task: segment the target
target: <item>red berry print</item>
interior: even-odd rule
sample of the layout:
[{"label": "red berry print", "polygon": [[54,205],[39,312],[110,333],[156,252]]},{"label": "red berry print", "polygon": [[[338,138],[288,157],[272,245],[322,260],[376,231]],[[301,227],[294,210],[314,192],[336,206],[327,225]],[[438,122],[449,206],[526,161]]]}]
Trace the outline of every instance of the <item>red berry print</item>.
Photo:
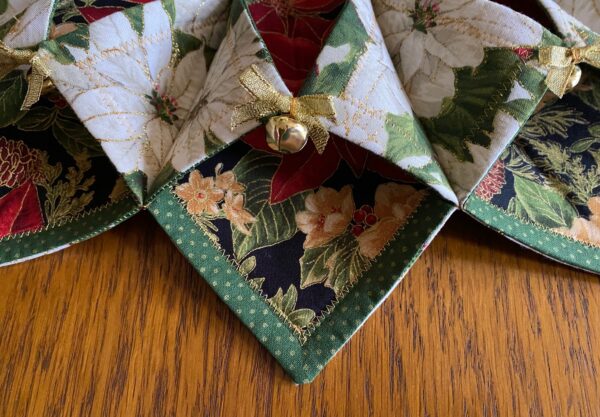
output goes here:
[{"label": "red berry print", "polygon": [[364,231],[365,230],[363,226],[359,225],[354,225],[352,228],[352,234],[356,237],[360,236]]},{"label": "red berry print", "polygon": [[367,214],[364,210],[360,209],[354,212],[353,217],[354,222],[358,224],[362,223],[365,219],[367,215]]},{"label": "red berry print", "polygon": [[374,214],[368,214],[365,219],[365,224],[367,224],[369,226],[373,226],[377,221],[378,220],[376,215]]}]

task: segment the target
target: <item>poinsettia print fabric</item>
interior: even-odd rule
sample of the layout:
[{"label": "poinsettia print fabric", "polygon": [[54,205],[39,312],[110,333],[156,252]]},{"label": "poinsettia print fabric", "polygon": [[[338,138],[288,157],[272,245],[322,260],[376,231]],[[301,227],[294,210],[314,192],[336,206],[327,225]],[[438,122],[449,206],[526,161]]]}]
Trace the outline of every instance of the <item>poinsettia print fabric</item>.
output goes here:
[{"label": "poinsettia print fabric", "polygon": [[119,171],[123,173],[142,172],[150,185],[166,163],[174,141],[200,89],[204,84],[207,70],[215,50],[222,38],[221,30],[227,4],[217,1],[207,2],[201,7],[193,8],[185,2],[154,2],[110,15],[78,29],[43,45],[42,55],[53,72],[53,81],[73,106],[81,120],[100,143]]},{"label": "poinsettia print fabric", "polygon": [[47,38],[53,11],[53,0],[0,0],[0,37],[7,46],[14,48],[34,48],[42,41]]},{"label": "poinsettia print fabric", "polygon": [[[171,189],[196,224],[238,269],[298,335],[302,341],[307,338],[307,332],[317,324],[362,276],[417,209],[427,193],[408,173],[389,161],[337,135],[332,135],[323,154],[318,154],[311,143],[297,154],[281,155],[267,147],[265,129],[261,126],[250,131],[237,142],[194,168]],[[229,34],[256,45],[274,56],[274,64],[289,90],[298,91],[315,79],[310,78],[315,66],[322,64],[321,51],[340,27],[333,28],[336,12],[344,14],[342,2],[319,3],[299,2],[298,7],[283,8],[282,3],[265,1],[251,4],[232,27]],[[253,33],[249,15],[255,21],[262,37],[242,36],[237,33]],[[217,51],[214,62],[219,65],[222,54],[231,54],[235,47]],[[319,74],[327,73],[325,64]],[[228,71],[226,67],[215,75]]]},{"label": "poinsettia print fabric", "polygon": [[374,2],[376,15],[399,76],[438,160],[460,200],[465,199],[533,110],[544,92],[543,77],[530,53],[552,37],[538,23],[506,7],[487,1],[382,0]]},{"label": "poinsettia print fabric", "polygon": [[600,77],[598,73],[589,71],[576,89],[561,100],[556,99],[540,109],[524,126],[515,142],[505,151],[475,191],[477,197],[499,208],[524,223],[532,223],[549,231],[566,236],[584,243],[600,247]]}]

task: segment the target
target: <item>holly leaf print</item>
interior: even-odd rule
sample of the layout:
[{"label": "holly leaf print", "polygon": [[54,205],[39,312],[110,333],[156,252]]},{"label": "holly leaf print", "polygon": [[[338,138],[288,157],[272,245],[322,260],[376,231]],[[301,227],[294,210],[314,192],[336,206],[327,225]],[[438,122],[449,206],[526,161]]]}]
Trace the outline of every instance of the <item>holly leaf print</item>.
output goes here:
[{"label": "holly leaf print", "polygon": [[236,259],[242,259],[251,252],[257,249],[267,247],[291,239],[297,231],[296,223],[289,220],[295,218],[296,212],[304,208],[304,192],[278,203],[270,204],[271,180],[280,162],[280,158],[270,154],[254,150],[247,153],[238,163],[233,170],[237,180],[246,187],[244,208],[252,214],[256,220],[249,228],[251,234],[245,235],[232,226],[232,236],[234,252]]},{"label": "holly leaf print", "polygon": [[300,258],[301,274],[300,280],[302,288],[321,283],[330,288],[339,296],[345,286],[355,282],[369,265],[369,259],[360,254],[357,239],[348,231],[327,244],[322,246],[306,249],[303,256]]},{"label": "holly leaf print", "polygon": [[534,222],[542,226],[550,228],[558,228],[563,227],[570,228],[574,220],[577,216],[577,212],[573,206],[569,203],[565,197],[554,190],[546,187],[533,181],[525,179],[516,175],[514,177],[514,189],[519,203],[515,202],[520,209],[524,210],[528,217]]}]

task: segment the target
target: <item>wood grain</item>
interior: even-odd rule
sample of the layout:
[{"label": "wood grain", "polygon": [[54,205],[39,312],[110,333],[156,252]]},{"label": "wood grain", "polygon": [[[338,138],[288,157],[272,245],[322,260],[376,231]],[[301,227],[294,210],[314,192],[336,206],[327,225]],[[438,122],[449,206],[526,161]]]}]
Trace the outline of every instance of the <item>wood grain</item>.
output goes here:
[{"label": "wood grain", "polygon": [[312,384],[296,387],[277,364],[193,270],[148,215],[140,215],[112,231],[61,252],[0,270],[0,417],[59,416],[372,416],[586,416],[600,416],[599,368],[600,361],[600,284],[598,277],[561,266],[521,248],[462,215],[454,217],[391,296]]}]

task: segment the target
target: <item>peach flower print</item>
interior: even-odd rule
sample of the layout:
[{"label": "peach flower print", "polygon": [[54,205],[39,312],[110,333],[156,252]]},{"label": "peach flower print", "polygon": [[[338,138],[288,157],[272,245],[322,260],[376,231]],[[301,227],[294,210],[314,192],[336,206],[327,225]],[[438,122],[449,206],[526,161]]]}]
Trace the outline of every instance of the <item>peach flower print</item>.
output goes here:
[{"label": "peach flower print", "polygon": [[242,233],[249,236],[251,233],[247,226],[248,223],[252,223],[256,221],[256,219],[251,213],[244,209],[244,196],[241,194],[235,194],[229,190],[225,196],[224,203],[222,207],[224,213],[227,219]]},{"label": "peach flower print", "polygon": [[397,231],[406,221],[409,216],[418,206],[425,195],[425,191],[418,191],[411,186],[394,183],[387,183],[378,186],[375,195],[374,213],[377,218],[377,222],[372,226],[365,230],[357,236],[360,253],[364,256],[371,259],[375,258],[383,249],[388,242],[392,239]]},{"label": "peach flower print", "polygon": [[347,184],[339,192],[332,188],[322,187],[316,192],[308,195],[305,200],[305,211],[301,211],[296,214],[296,222],[299,230],[307,235],[304,244],[305,249],[317,247],[325,244],[343,233],[351,222],[355,207],[351,187]]},{"label": "peach flower print", "polygon": [[216,188],[214,178],[210,177],[204,178],[197,169],[191,172],[187,183],[182,184],[176,187],[175,192],[186,204],[187,211],[193,215],[199,215],[205,212],[214,215],[219,215],[219,208],[218,203],[224,198],[224,193],[222,189]]},{"label": "peach flower print", "polygon": [[588,202],[588,208],[592,214],[589,220],[582,218],[576,218],[573,223],[570,229],[564,228],[558,230],[559,233],[566,235],[581,241],[596,245],[600,245],[600,197],[592,197]]},{"label": "peach flower print", "polygon": [[232,171],[221,172],[223,166],[220,162],[215,168],[215,183],[216,187],[228,192],[230,191],[234,193],[242,193],[245,189],[244,185],[238,182],[237,181],[234,172]]}]

